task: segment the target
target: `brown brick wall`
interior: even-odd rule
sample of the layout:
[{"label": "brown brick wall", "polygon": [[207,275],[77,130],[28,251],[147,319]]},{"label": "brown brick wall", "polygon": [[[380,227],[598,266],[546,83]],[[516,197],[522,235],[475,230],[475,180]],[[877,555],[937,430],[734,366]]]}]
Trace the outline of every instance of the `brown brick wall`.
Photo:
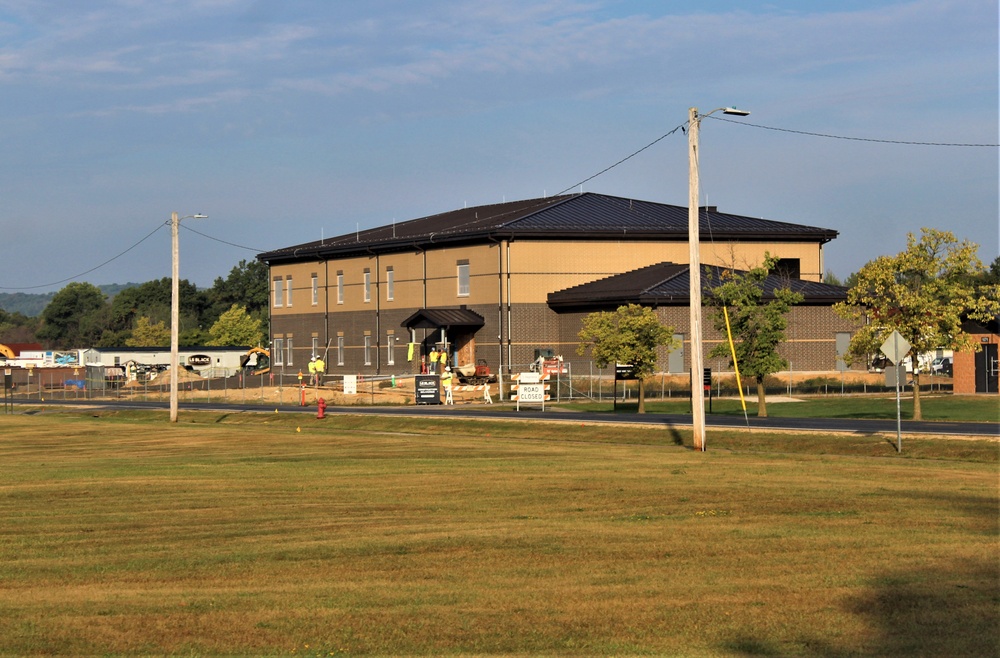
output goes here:
[{"label": "brown brick wall", "polygon": [[[381,310],[377,331],[375,310],[330,313],[328,335],[322,314],[284,315],[272,318],[272,337],[285,338],[292,335],[294,350],[294,367],[306,367],[311,351],[311,337],[315,331],[322,350],[330,340],[330,352],[326,360],[328,372],[400,374],[412,371],[412,365],[406,362],[406,346],[410,338],[407,330],[400,325],[417,308],[394,308]],[[512,327],[510,345],[510,363],[517,369],[532,362],[537,349],[550,349],[570,360],[588,360],[589,356],[577,356],[578,335],[585,313],[555,313],[544,304],[516,304],[511,307]],[[850,324],[837,316],[830,307],[803,306],[792,309],[789,316],[788,340],[779,351],[790,362],[791,371],[834,371],[836,363],[836,332],[850,330]],[[494,304],[467,307],[483,316],[485,324],[475,335],[475,359],[485,359],[494,371],[501,365],[501,348],[497,337],[501,334],[499,310]],[[729,371],[728,360],[707,358],[714,346],[725,341],[725,336],[711,328],[711,308],[705,308],[703,316],[703,344],[706,366],[721,371]],[[663,323],[673,328],[674,333],[689,334],[689,315],[687,307],[660,307],[656,312]],[[336,337],[342,331],[345,339],[345,364],[339,367],[336,362]],[[373,364],[365,366],[363,350],[365,331],[372,336]],[[391,329],[396,345],[394,366],[387,365],[386,340]],[[438,340],[439,334],[430,330],[417,330],[417,343],[429,344]],[[667,370],[667,352],[662,351],[659,370]],[[502,365],[507,365],[507,341],[504,333]],[[686,342],[684,349],[686,368],[690,360],[690,346]],[[508,322],[505,308],[502,321]],[[956,376],[959,370],[956,354]]]},{"label": "brown brick wall", "polygon": [[[976,394],[976,371],[977,363],[982,357],[982,353],[975,353],[970,351],[960,352],[956,351],[953,356],[953,393],[958,394]],[[974,337],[981,344],[1000,344],[1000,336],[993,334],[981,334]],[[998,391],[990,391],[995,394]]]}]

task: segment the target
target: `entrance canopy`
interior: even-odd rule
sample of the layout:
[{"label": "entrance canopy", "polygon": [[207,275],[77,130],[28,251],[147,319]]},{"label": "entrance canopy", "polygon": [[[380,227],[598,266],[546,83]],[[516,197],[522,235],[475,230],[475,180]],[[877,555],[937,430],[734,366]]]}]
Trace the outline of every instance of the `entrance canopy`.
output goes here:
[{"label": "entrance canopy", "polygon": [[450,309],[445,308],[441,309],[419,309],[400,324],[407,329],[463,329],[470,332],[474,332],[485,325],[485,319],[476,312],[464,308]]}]

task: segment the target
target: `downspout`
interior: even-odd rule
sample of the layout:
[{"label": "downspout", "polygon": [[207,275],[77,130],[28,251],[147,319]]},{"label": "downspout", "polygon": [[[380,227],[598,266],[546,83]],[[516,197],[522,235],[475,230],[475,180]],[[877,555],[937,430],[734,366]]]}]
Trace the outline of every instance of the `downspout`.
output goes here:
[{"label": "downspout", "polygon": [[503,335],[504,331],[503,294],[504,290],[503,281],[503,242],[495,240],[491,237],[490,239],[497,245],[498,251],[498,360],[497,364],[498,368],[498,378],[499,386],[498,391],[499,401],[503,401]]},{"label": "downspout", "polygon": [[[381,374],[381,347],[380,306],[381,302],[380,285],[380,261],[378,253],[374,253],[375,261],[375,295],[376,299],[375,310],[375,348],[376,352],[375,357],[375,375]],[[372,253],[370,249],[368,253]]]},{"label": "downspout", "polygon": [[509,374],[512,372],[512,323],[511,297],[511,282],[510,249],[510,238],[506,243],[506,272],[507,294],[506,306],[507,314],[507,323],[506,327],[507,337],[507,370]]},{"label": "downspout", "polygon": [[[329,293],[329,260],[323,261],[324,267],[324,285],[323,289],[324,299],[324,344],[328,347],[330,343]],[[327,361],[327,353],[324,351],[324,361]]]},{"label": "downspout", "polygon": [[498,251],[498,370],[502,371],[499,379],[500,385],[498,391],[499,400],[503,402],[503,380],[502,375],[503,353],[504,317],[503,312],[503,247],[501,243],[497,243]]}]

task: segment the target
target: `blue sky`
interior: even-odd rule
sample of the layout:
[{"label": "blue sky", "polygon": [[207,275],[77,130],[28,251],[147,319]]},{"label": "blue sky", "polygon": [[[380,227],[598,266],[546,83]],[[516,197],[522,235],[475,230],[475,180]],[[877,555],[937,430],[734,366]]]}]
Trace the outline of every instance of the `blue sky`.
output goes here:
[{"label": "blue sky", "polygon": [[[685,122],[691,105],[705,112],[729,104],[753,111],[742,123],[704,120],[701,133],[701,201],[727,212],[835,229],[841,236],[826,247],[827,268],[843,278],[877,255],[903,250],[907,234],[929,225],[981,244],[979,257],[988,264],[998,253],[998,148],[892,144],[806,136],[788,130],[885,141],[998,144],[998,15],[996,2],[984,0],[749,2],[602,0],[361,1],[323,0],[0,0],[0,292],[59,290],[68,278],[97,284],[147,281],[170,275],[169,231],[162,227],[172,212],[209,214],[208,220],[185,220],[181,238],[181,276],[205,287],[255,253],[461,207],[555,194],[588,178]],[[687,141],[680,131],[583,186],[583,190],[687,205]],[[78,277],[131,247],[122,257]]]}]

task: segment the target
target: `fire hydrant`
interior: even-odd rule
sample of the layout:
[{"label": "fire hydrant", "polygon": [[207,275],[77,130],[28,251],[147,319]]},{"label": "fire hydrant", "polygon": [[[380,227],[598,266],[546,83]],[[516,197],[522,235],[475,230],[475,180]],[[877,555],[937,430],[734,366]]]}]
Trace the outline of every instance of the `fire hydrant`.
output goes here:
[{"label": "fire hydrant", "polygon": [[317,418],[321,419],[325,418],[326,403],[324,398],[318,398],[317,403],[318,407]]}]

